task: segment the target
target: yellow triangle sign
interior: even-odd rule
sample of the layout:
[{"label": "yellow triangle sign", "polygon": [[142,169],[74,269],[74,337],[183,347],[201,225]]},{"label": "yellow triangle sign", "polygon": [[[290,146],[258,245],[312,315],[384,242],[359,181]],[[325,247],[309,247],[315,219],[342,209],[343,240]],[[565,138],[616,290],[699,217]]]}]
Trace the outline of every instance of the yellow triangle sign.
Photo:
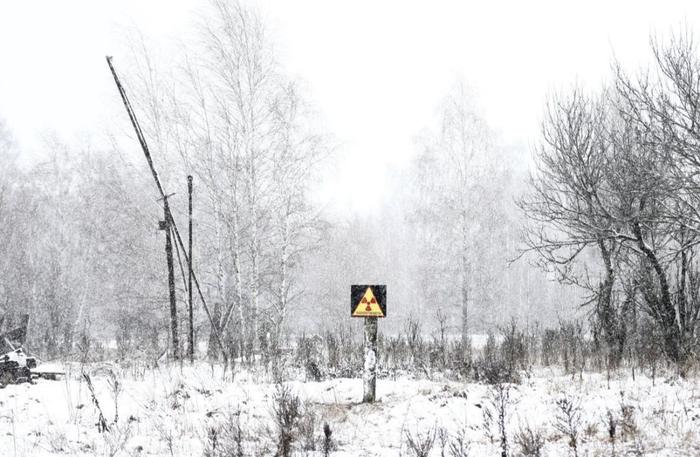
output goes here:
[{"label": "yellow triangle sign", "polygon": [[368,287],[365,293],[355,308],[352,314],[352,317],[384,317],[384,314],[373,292],[371,287]]}]

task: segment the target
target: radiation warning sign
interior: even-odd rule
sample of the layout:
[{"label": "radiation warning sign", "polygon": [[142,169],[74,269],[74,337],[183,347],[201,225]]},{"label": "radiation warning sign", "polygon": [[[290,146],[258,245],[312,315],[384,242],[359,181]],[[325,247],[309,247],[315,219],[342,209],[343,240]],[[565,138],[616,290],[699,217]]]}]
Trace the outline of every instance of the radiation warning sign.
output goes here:
[{"label": "radiation warning sign", "polygon": [[351,285],[351,317],[386,317],[386,285]]}]

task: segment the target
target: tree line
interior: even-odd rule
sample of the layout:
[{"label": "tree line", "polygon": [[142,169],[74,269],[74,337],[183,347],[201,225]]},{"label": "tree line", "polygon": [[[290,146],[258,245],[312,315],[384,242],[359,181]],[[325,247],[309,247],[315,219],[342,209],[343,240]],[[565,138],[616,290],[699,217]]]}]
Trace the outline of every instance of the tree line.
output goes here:
[{"label": "tree line", "polygon": [[[388,176],[388,196],[377,213],[333,217],[312,198],[317,180],[326,179],[335,152],[328,134],[319,128],[313,107],[298,82],[283,71],[261,16],[243,4],[212,0],[194,38],[163,59],[144,41],[133,42],[131,58],[116,61],[139,118],[167,192],[176,194],[168,200],[181,232],[187,223],[186,175],[194,176],[195,245],[193,263],[225,347],[219,347],[200,305],[195,302],[195,336],[213,359],[252,361],[256,356],[271,357],[289,347],[288,339],[305,331],[321,334],[333,328],[356,331],[361,322],[347,316],[350,283],[387,283],[389,292],[389,317],[381,326],[388,335],[405,333],[417,319],[424,331],[461,339],[465,349],[471,334],[484,333],[515,318],[526,328],[537,328],[535,319],[554,321],[574,315],[580,291],[552,281],[553,275],[533,268],[526,262],[512,262],[518,253],[524,214],[518,212],[513,200],[526,190],[523,147],[504,144],[482,116],[474,93],[458,82],[437,107],[435,124],[420,134],[406,168]],[[18,163],[19,150],[7,129],[1,130],[0,213],[1,247],[0,312],[8,316],[5,328],[23,311],[31,314],[29,347],[46,358],[113,356],[124,359],[138,356],[155,361],[173,352],[168,330],[164,240],[157,223],[164,215],[150,176],[119,105],[105,146],[67,144],[58,139],[47,140],[45,160],[28,166]],[[608,289],[616,301],[622,284],[622,240],[606,238],[601,244],[609,253],[614,279]],[[613,336],[623,332],[621,309],[612,298],[607,308]],[[186,328],[185,282],[177,270],[177,296],[181,328]],[[529,216],[536,214],[538,192],[522,204]],[[561,235],[571,230],[546,223],[540,233]],[[532,248],[554,255],[553,245],[544,237]],[[688,265],[685,293],[691,294],[691,269]],[[693,265],[689,251],[685,263]],[[183,265],[182,252],[175,261]]]}]

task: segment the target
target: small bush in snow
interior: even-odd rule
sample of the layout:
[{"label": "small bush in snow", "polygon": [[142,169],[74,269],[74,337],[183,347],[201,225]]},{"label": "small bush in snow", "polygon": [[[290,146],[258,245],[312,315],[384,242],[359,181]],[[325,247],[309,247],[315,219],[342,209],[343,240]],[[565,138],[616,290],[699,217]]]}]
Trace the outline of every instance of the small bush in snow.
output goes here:
[{"label": "small bush in snow", "polygon": [[508,457],[509,444],[506,429],[511,411],[510,410],[515,401],[511,395],[512,386],[508,384],[497,384],[492,387],[488,394],[487,400],[482,410],[482,427],[487,438],[492,443],[498,442],[501,449],[501,457]]},{"label": "small bush in snow", "polygon": [[518,328],[514,320],[508,325],[500,328],[502,338],[502,342],[500,346],[500,355],[505,364],[506,369],[511,375],[519,370],[526,370],[529,359],[529,354],[527,340],[525,333]]},{"label": "small bush in snow", "polygon": [[567,397],[561,397],[556,403],[558,409],[554,425],[558,431],[568,438],[568,444],[574,456],[578,457],[578,449],[581,426],[581,411],[580,406],[577,401]]},{"label": "small bush in snow", "polygon": [[501,452],[502,457],[508,457],[509,444],[506,430],[510,412],[510,407],[515,403],[511,395],[511,386],[507,384],[497,384],[491,389],[489,400],[489,406],[485,409],[491,410],[498,429],[498,438],[500,442]]},{"label": "small bush in snow", "polygon": [[316,428],[318,419],[316,414],[309,403],[305,403],[302,412],[298,427],[299,435],[299,439],[301,442],[301,446],[304,451],[315,451],[317,443],[316,434]]},{"label": "small bush in snow", "polygon": [[328,423],[324,423],[323,427],[322,450],[323,457],[329,457],[331,451],[336,449],[335,441],[334,443],[332,436],[332,431],[330,426]]},{"label": "small bush in snow", "polygon": [[240,411],[235,411],[227,414],[226,419],[223,423],[213,425],[208,428],[204,448],[203,457],[244,457],[244,435],[240,420]]},{"label": "small bush in snow", "polygon": [[511,370],[504,359],[497,356],[493,358],[488,358],[484,357],[479,359],[473,366],[475,380],[491,385],[508,384],[520,384],[520,377],[516,371]]},{"label": "small bush in snow", "polygon": [[538,430],[534,430],[528,426],[516,433],[514,440],[518,447],[520,457],[541,457],[545,442],[542,433]]},{"label": "small bush in snow", "polygon": [[308,337],[302,333],[297,342],[296,359],[296,363],[300,366],[304,368],[306,374],[307,380],[315,381],[317,382],[321,380],[322,374],[320,367],[322,364],[321,359],[320,346],[323,342],[317,337]]},{"label": "small bush in snow", "polygon": [[465,431],[460,432],[462,433],[457,433],[450,436],[447,445],[447,456],[452,457],[470,457],[470,443],[466,435]]},{"label": "small bush in snow", "polygon": [[405,437],[407,448],[411,456],[416,457],[428,457],[434,445],[436,437],[436,431],[435,427],[431,427],[424,432],[417,430],[414,434],[407,430],[404,435]]},{"label": "small bush in snow", "polygon": [[474,378],[478,381],[485,382],[486,384],[495,385],[507,383],[512,384],[517,384],[521,382],[517,370],[516,360],[522,356],[516,354],[515,343],[513,343],[511,348],[504,346],[499,347],[497,343],[494,335],[490,333],[487,339],[482,356],[478,358],[473,367]]},{"label": "small bush in snow", "polygon": [[293,447],[294,441],[298,438],[300,420],[302,416],[302,408],[300,399],[292,391],[290,387],[279,383],[273,396],[272,414],[276,432],[276,438],[277,448],[276,457],[290,457]]},{"label": "small bush in snow", "polygon": [[616,453],[616,448],[615,448],[617,433],[618,421],[617,419],[611,410],[608,410],[605,419],[605,423],[611,448],[611,457],[615,457]]},{"label": "small bush in snow", "polygon": [[623,390],[619,393],[621,398],[620,403],[620,410],[619,421],[621,436],[623,439],[630,440],[635,438],[639,435],[639,430],[635,418],[635,407],[625,402],[625,394]]}]

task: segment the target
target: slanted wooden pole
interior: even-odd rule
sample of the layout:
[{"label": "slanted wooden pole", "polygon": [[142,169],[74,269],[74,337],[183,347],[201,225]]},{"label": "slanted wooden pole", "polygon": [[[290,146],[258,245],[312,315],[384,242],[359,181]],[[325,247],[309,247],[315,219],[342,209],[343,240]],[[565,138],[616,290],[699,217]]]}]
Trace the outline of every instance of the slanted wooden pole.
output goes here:
[{"label": "slanted wooden pole", "polygon": [[363,385],[363,403],[373,403],[376,398],[376,375],[378,358],[377,341],[377,337],[378,321],[377,317],[364,317],[364,362]]},{"label": "slanted wooden pole", "polygon": [[188,210],[189,224],[188,269],[188,302],[189,326],[188,345],[190,362],[194,364],[194,355],[195,351],[194,342],[193,302],[192,297],[192,270],[193,248],[192,214],[193,177],[189,174],[187,178],[188,184]]}]

